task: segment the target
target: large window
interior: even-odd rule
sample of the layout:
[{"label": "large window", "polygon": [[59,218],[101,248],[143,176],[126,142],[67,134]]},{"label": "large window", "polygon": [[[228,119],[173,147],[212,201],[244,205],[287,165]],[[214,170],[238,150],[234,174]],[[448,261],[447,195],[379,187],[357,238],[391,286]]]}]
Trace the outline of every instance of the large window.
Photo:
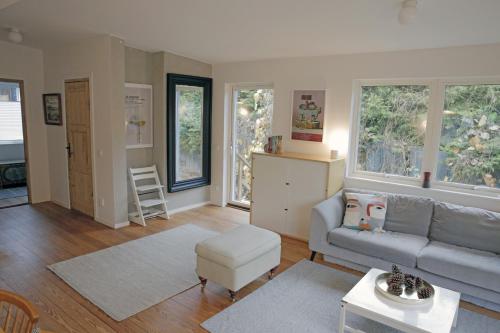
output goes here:
[{"label": "large window", "polygon": [[22,118],[21,107],[20,90],[19,83],[9,82],[0,82],[0,144],[23,142],[23,137]]},{"label": "large window", "polygon": [[203,147],[202,148],[203,129],[202,125],[203,111],[203,87],[182,85],[176,85],[176,103],[178,120],[176,126],[176,149],[178,153],[176,156],[176,181],[182,181],[203,176],[202,175]]},{"label": "large window", "polygon": [[357,170],[412,177],[419,177],[422,163],[422,154],[424,145],[429,96],[429,87],[421,85],[400,85],[396,86],[362,86],[361,97],[359,134],[357,161]]},{"label": "large window", "polygon": [[423,171],[430,171],[435,185],[443,187],[460,187],[467,190],[490,191],[500,191],[500,78],[497,82],[473,81],[443,81],[437,80],[409,81],[360,81],[355,85],[354,98],[354,119],[351,131],[351,160],[350,175],[371,178],[392,177],[397,181],[420,184]]},{"label": "large window", "polygon": [[437,179],[448,182],[500,188],[500,85],[447,85],[445,88],[444,107],[442,123]]}]

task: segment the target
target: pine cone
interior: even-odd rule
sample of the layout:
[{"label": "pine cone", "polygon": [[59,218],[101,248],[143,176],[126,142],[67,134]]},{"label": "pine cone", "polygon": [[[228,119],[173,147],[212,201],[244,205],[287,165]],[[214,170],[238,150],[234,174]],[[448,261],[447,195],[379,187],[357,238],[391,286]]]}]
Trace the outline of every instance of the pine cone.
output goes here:
[{"label": "pine cone", "polygon": [[413,289],[414,291],[415,287],[415,280],[412,278],[407,278],[409,277],[405,278],[405,285],[407,289]]},{"label": "pine cone", "polygon": [[425,299],[430,298],[431,294],[431,289],[429,287],[425,287],[420,289],[419,289],[417,293],[419,299]]},{"label": "pine cone", "polygon": [[415,287],[418,289],[422,287],[423,285],[423,281],[420,277],[416,277],[415,280]]},{"label": "pine cone", "polygon": [[401,273],[397,273],[391,275],[387,282],[390,286],[392,284],[396,284],[400,285],[404,283],[404,275]]},{"label": "pine cone", "polygon": [[414,293],[415,292],[415,288],[411,288],[407,287],[405,289],[405,293],[410,294]]},{"label": "pine cone", "polygon": [[405,279],[413,279],[414,281],[415,277],[415,276],[411,274],[406,274],[405,272],[404,277],[405,275]]},{"label": "pine cone", "polygon": [[402,272],[398,266],[394,264],[392,266],[392,273],[395,274],[400,273]]},{"label": "pine cone", "polygon": [[390,284],[387,291],[392,294],[398,296],[402,294],[403,290],[401,286],[402,285],[396,284]]}]

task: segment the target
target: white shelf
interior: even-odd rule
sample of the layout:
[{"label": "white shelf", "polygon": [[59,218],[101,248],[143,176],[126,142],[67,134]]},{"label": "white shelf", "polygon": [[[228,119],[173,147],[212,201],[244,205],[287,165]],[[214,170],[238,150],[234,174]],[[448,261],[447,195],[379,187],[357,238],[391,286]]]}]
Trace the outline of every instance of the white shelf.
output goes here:
[{"label": "white shelf", "polygon": [[145,200],[141,200],[140,203],[141,207],[145,207],[147,208],[159,205],[162,205],[167,202],[166,200],[158,199],[147,199]]}]

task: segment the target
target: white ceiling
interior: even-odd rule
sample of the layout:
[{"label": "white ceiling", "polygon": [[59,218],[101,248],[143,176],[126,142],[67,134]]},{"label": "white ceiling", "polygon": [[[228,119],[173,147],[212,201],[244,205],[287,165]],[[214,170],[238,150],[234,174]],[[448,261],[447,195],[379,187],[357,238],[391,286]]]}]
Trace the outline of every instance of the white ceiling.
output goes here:
[{"label": "white ceiling", "polygon": [[[212,63],[270,58],[328,55],[468,45],[500,42],[500,0],[418,0],[418,15],[412,25],[400,26],[397,18],[401,0],[20,0],[0,0],[0,27],[16,26],[24,32],[26,45],[43,48],[58,43],[101,34],[109,34],[122,38],[127,45],[150,51],[164,50]],[[2,31],[0,39],[5,39],[6,32]]]}]

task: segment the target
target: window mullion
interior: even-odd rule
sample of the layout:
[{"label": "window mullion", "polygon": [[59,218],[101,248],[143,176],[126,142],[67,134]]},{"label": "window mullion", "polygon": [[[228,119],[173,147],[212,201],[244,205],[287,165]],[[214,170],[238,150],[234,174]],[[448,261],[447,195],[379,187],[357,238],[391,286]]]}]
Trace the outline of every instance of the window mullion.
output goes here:
[{"label": "window mullion", "polygon": [[424,151],[422,163],[422,173],[429,170],[432,174],[432,178],[434,181],[436,175],[438,159],[441,132],[442,118],[444,103],[444,87],[440,81],[434,80],[430,85],[430,100],[427,118],[426,135],[424,145]]}]

